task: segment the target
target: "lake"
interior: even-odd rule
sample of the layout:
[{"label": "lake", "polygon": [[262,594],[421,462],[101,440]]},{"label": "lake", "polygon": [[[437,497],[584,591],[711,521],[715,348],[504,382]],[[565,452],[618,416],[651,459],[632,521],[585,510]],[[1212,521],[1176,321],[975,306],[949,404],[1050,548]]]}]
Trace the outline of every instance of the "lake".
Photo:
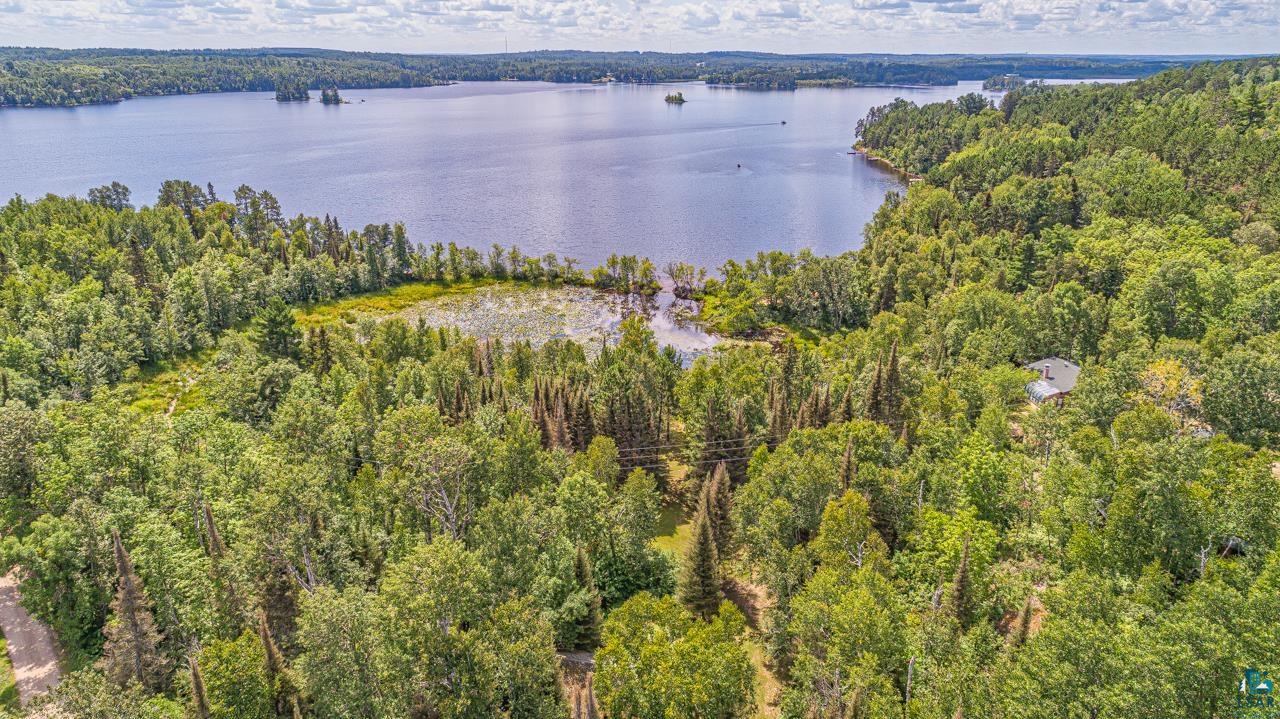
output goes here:
[{"label": "lake", "polygon": [[[451,241],[480,248],[515,244],[527,253],[557,252],[594,266],[613,252],[649,256],[661,268],[670,259],[712,267],[772,249],[833,254],[859,246],[863,229],[888,191],[902,188],[899,178],[849,151],[856,123],[871,108],[900,96],[921,103],[945,100],[980,88],[979,82],[932,88],[803,89],[791,92],[758,92],[701,85],[567,85],[493,82],[429,88],[343,91],[350,104],[275,103],[270,93],[239,93],[134,99],[119,104],[68,109],[0,110],[0,195],[85,194],[89,188],[118,179],[133,189],[135,204],[153,202],[161,181],[171,177],[212,184],[227,200],[240,183],[274,192],[288,214],[336,215],[349,230],[371,222],[404,221],[414,242]],[[668,105],[662,98],[677,89],[689,100],[683,105]]]}]

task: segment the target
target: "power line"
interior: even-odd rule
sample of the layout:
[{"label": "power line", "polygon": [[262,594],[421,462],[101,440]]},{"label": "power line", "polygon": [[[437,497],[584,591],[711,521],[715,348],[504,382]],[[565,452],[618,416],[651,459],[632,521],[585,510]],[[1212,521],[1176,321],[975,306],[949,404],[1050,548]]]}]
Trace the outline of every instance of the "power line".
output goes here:
[{"label": "power line", "polygon": [[[749,461],[752,457],[749,455],[739,457],[721,458],[705,460],[696,460],[692,462],[681,462],[684,466],[695,467],[704,464],[713,464],[723,462],[727,464],[730,463]],[[633,466],[628,466],[624,469],[632,470],[636,469],[667,468],[671,466],[667,463],[652,464]]]},{"label": "power line", "polygon": [[[785,439],[787,435],[781,434],[767,434],[744,438],[736,438],[703,442],[701,446],[705,447],[728,443],[756,442],[758,437],[760,441],[767,441],[773,439]],[[689,447],[696,444],[697,440],[690,439],[682,442],[658,445],[654,445],[620,448],[619,453],[642,450]]]}]

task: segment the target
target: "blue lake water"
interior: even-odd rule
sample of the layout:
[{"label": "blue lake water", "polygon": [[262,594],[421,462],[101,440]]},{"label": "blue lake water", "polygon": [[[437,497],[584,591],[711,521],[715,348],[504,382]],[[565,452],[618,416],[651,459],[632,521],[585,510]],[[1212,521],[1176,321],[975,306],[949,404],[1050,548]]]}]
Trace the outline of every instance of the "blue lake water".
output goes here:
[{"label": "blue lake water", "polygon": [[[978,89],[978,82],[938,88],[804,89],[792,92],[759,92],[707,87],[701,84],[572,86],[537,83],[469,83],[437,88],[345,91],[349,105],[277,104],[267,92],[136,99],[113,105],[80,108],[0,111],[0,195],[85,194],[89,188],[118,179],[132,188],[134,204],[153,202],[161,181],[171,177],[212,184],[227,199],[240,183],[274,192],[288,214],[334,214],[350,230],[371,222],[404,221],[414,242],[450,241],[482,248],[515,244],[531,255],[555,251],[594,266],[612,252],[645,255],[660,265],[679,259],[710,267],[770,249],[834,254],[860,245],[863,229],[888,191],[902,188],[898,178],[848,151],[856,123],[872,107],[902,97],[921,103],[944,100]],[[664,95],[680,89],[689,102],[678,107],[664,103]]]}]

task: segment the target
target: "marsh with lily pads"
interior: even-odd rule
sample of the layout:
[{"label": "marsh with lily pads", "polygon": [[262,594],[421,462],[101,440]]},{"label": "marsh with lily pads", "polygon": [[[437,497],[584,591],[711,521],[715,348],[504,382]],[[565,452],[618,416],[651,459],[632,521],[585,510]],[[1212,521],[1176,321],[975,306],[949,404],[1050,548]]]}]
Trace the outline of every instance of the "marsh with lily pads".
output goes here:
[{"label": "marsh with lily pads", "polygon": [[374,303],[361,296],[323,306],[300,318],[306,324],[335,319],[352,322],[369,315],[381,321],[395,316],[413,324],[421,323],[437,327],[457,327],[466,334],[489,338],[501,338],[504,342],[527,341],[536,347],[555,339],[569,339],[582,344],[590,356],[598,352],[602,342],[615,343],[620,336],[622,321],[636,315],[645,320],[659,345],[673,347],[686,365],[721,342],[721,338],[704,331],[696,322],[697,304],[679,299],[665,290],[653,297],[613,293],[580,286],[550,286],[511,282],[500,282],[449,288],[428,285],[406,286],[407,292],[391,293]]}]

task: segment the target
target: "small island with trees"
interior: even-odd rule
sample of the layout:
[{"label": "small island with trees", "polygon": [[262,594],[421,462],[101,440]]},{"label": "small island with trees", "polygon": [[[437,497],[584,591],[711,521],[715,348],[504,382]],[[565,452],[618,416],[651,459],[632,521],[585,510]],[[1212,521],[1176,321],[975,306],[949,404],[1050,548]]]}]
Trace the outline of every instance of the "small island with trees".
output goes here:
[{"label": "small island with trees", "polygon": [[339,91],[335,86],[327,89],[322,90],[321,97],[322,103],[326,105],[336,105],[343,104],[346,102],[340,95]]},{"label": "small island with trees", "polygon": [[1021,76],[1016,74],[1003,74],[991,76],[984,80],[983,85],[983,90],[1005,92],[1019,89],[1027,85],[1027,80]]},{"label": "small island with trees", "polygon": [[275,84],[275,101],[282,102],[309,101],[310,97],[307,82],[300,78],[279,78]]},{"label": "small island with trees", "polygon": [[676,105],[683,105],[686,101],[682,92],[678,92],[666,95],[665,100],[666,103]]}]

